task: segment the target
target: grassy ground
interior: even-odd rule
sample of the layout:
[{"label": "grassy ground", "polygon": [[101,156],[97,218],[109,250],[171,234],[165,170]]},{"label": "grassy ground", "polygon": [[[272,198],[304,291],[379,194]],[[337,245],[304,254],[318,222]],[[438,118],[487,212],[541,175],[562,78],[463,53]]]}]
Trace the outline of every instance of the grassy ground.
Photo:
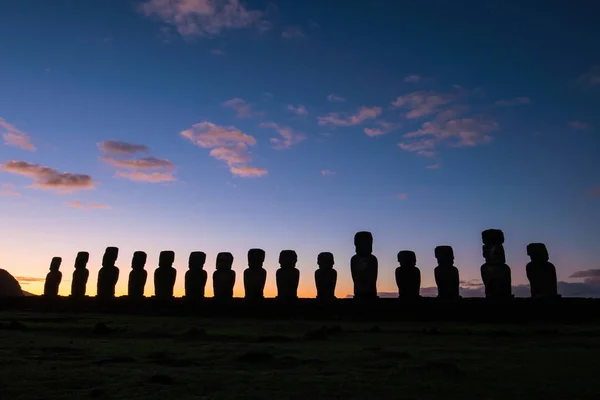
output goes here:
[{"label": "grassy ground", "polygon": [[600,326],[543,326],[507,325],[497,326],[468,324],[360,323],[329,322],[322,330],[323,323],[304,321],[255,321],[187,318],[141,317],[94,315],[60,315],[13,313],[0,313],[0,399],[165,399],[311,399],[434,399],[595,399],[600,398],[600,386],[597,381],[600,370]]}]

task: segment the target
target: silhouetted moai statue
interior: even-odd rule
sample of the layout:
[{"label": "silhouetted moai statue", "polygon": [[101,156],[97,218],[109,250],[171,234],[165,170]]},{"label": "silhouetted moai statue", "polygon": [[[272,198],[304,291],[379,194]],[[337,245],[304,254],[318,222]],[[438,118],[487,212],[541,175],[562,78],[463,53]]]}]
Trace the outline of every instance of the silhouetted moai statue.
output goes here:
[{"label": "silhouetted moai statue", "polygon": [[116,247],[107,247],[103,256],[102,265],[101,269],[99,270],[97,286],[97,297],[102,298],[114,298],[115,294],[115,287],[119,277],[119,270],[115,265],[118,255],[119,249]]},{"label": "silhouetted moai statue", "polygon": [[50,272],[47,274],[44,287],[44,296],[53,297],[58,296],[58,291],[62,278],[62,274],[59,270],[62,261],[62,257],[53,257],[51,261],[50,268]]},{"label": "silhouetted moai statue", "polygon": [[549,256],[546,246],[542,243],[532,243],[527,246],[527,253],[531,260],[526,267],[526,271],[527,277],[530,282],[531,296],[534,298],[547,298],[558,297],[557,284],[557,276],[555,266],[549,262]]},{"label": "silhouetted moai statue", "polygon": [[415,299],[420,297],[421,276],[420,271],[416,266],[416,254],[412,251],[402,250],[397,255],[397,259],[400,265],[395,271],[395,277],[399,292],[399,297],[405,299]]},{"label": "silhouetted moai statue", "polygon": [[232,270],[232,266],[234,258],[232,254],[227,252],[222,252],[217,255],[216,264],[216,269],[213,275],[213,286],[214,298],[219,300],[232,299],[233,297],[233,293],[236,277],[236,273]]},{"label": "silhouetted moai statue", "polygon": [[89,276],[89,271],[86,267],[89,260],[89,252],[78,252],[75,262],[75,270],[72,277],[71,294],[72,297],[79,298],[85,297],[86,291],[86,287]]},{"label": "silhouetted moai statue", "polygon": [[279,261],[280,267],[276,272],[276,281],[278,293],[277,298],[285,300],[290,300],[297,299],[297,292],[299,281],[300,271],[296,268],[297,258],[297,253],[293,250],[284,250],[280,252]]},{"label": "silhouetted moai statue", "polygon": [[482,248],[483,256],[487,262],[481,266],[481,274],[485,289],[486,298],[495,299],[505,299],[512,298],[511,275],[511,271],[508,265],[506,265],[505,254],[503,246],[504,240],[504,236],[502,230],[493,229],[482,231],[482,239],[484,244]]},{"label": "silhouetted moai statue", "polygon": [[317,260],[318,268],[315,272],[315,280],[317,291],[317,299],[330,300],[335,298],[335,289],[337,281],[337,272],[334,268],[334,257],[332,253],[328,252],[321,252],[318,256]]},{"label": "silhouetted moai statue", "polygon": [[143,298],[145,285],[147,281],[147,272],[144,268],[147,260],[147,254],[142,251],[137,251],[133,253],[132,264],[132,269],[129,275],[128,288],[128,296],[132,298]]},{"label": "silhouetted moai statue", "polygon": [[377,289],[376,285],[378,272],[378,260],[372,253],[373,237],[371,233],[366,231],[362,231],[355,234],[354,241],[356,254],[351,259],[351,272],[354,285],[354,298],[359,299],[372,299],[377,298]]},{"label": "silhouetted moai statue", "polygon": [[159,299],[173,299],[174,283],[175,285],[177,271],[172,266],[174,262],[175,254],[173,251],[161,251],[159,258],[159,266],[155,271],[154,275],[155,297]]},{"label": "silhouetted moai statue", "polygon": [[435,279],[438,290],[438,298],[447,299],[455,299],[460,297],[459,290],[460,283],[459,278],[459,271],[454,265],[454,256],[452,246],[437,246],[435,249],[435,256],[438,262],[438,266],[434,270]]},{"label": "silhouetted moai statue", "polygon": [[266,281],[267,271],[262,267],[265,259],[265,251],[261,249],[250,249],[248,252],[248,267],[244,272],[244,278],[245,298],[251,300],[255,300],[264,298],[264,289]]},{"label": "silhouetted moai statue", "polygon": [[206,253],[199,251],[195,251],[190,253],[188,264],[188,270],[185,275],[185,297],[192,299],[203,299],[205,296],[205,288],[207,280],[207,273],[204,269],[206,258]]}]

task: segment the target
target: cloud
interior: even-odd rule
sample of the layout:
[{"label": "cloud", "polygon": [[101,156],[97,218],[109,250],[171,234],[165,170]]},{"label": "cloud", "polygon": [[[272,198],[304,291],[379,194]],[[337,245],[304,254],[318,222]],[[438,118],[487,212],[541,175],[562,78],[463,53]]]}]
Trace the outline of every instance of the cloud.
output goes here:
[{"label": "cloud", "polygon": [[244,133],[238,129],[232,126],[220,126],[207,121],[204,121],[193,125],[190,129],[180,132],[180,135],[199,147],[212,149],[209,154],[216,159],[226,162],[229,167],[231,173],[236,176],[245,177],[259,177],[269,174],[267,169],[249,166],[248,163],[253,161],[248,147],[256,145],[256,139],[252,136]]},{"label": "cloud", "polygon": [[267,121],[269,122],[262,122],[259,126],[263,128],[271,128],[275,130],[280,134],[282,138],[271,138],[270,140],[273,144],[273,148],[278,150],[282,149],[286,149],[291,147],[296,144],[306,139],[306,137],[304,134],[295,132],[294,130],[288,127],[281,126],[273,122]]},{"label": "cloud", "polygon": [[406,200],[408,197],[409,196],[405,193],[399,193],[401,194],[397,194],[395,197],[400,200]]},{"label": "cloud", "polygon": [[325,176],[329,176],[337,174],[336,173],[336,172],[329,170],[322,170],[320,171],[321,175]]},{"label": "cloud", "polygon": [[371,137],[383,135],[392,132],[397,129],[400,128],[401,124],[396,124],[384,121],[378,121],[379,128],[366,128],[364,129],[364,133]]},{"label": "cloud", "polygon": [[52,168],[29,163],[24,161],[10,161],[2,165],[2,171],[25,176],[33,179],[32,187],[40,189],[53,190],[63,193],[74,192],[73,191],[94,189],[95,185],[90,175],[81,174],[75,174],[67,172],[61,172]]},{"label": "cloud", "polygon": [[330,113],[324,116],[318,116],[317,119],[319,125],[323,126],[327,125],[340,126],[353,126],[358,125],[369,119],[377,118],[382,112],[382,107],[363,107],[359,108],[355,114],[348,116],[341,116],[340,113]]},{"label": "cloud", "polygon": [[175,168],[172,162],[166,159],[162,159],[153,157],[149,157],[137,159],[133,159],[123,160],[117,159],[110,157],[101,157],[100,160],[108,164],[117,168],[121,168],[138,170],[161,169],[166,169],[171,170]]},{"label": "cloud", "polygon": [[21,196],[21,193],[11,189],[1,189],[0,191],[0,195],[5,196]]},{"label": "cloud", "polygon": [[286,39],[302,38],[305,37],[305,34],[301,28],[296,26],[289,26],[284,28],[283,28],[281,36]]},{"label": "cloud", "polygon": [[308,113],[308,111],[305,106],[301,105],[296,106],[298,107],[291,105],[289,105],[287,106],[288,110],[289,110],[299,115],[307,115]]},{"label": "cloud", "polygon": [[587,130],[591,128],[591,126],[589,123],[581,121],[575,120],[577,121],[571,121],[569,124],[571,127],[577,130],[581,130],[583,131]]},{"label": "cloud", "polygon": [[0,118],[0,131],[5,145],[10,146],[17,147],[24,150],[31,151],[36,151],[36,147],[32,144],[30,136],[26,133],[21,131],[14,126],[10,124],[2,118]]},{"label": "cloud", "polygon": [[532,102],[530,98],[526,97],[517,97],[515,98],[506,100],[499,100],[495,102],[495,105],[504,107],[509,106],[528,105],[532,104]]},{"label": "cloud", "polygon": [[30,282],[45,282],[45,278],[33,277],[28,277],[18,276],[13,277],[20,283],[23,282],[29,283]]},{"label": "cloud", "polygon": [[141,4],[138,9],[145,17],[155,17],[167,24],[174,26],[181,36],[185,38],[206,37],[213,37],[226,30],[249,28],[253,26],[261,29],[261,22],[265,12],[257,10],[249,10],[237,0],[148,0]]},{"label": "cloud", "polygon": [[405,77],[404,80],[405,83],[416,83],[420,82],[421,78],[421,76],[414,74],[416,75],[410,75]]},{"label": "cloud", "polygon": [[591,67],[588,71],[580,76],[577,81],[581,86],[588,88],[598,85],[600,85],[600,65],[596,65]]},{"label": "cloud", "polygon": [[255,116],[259,116],[265,114],[262,112],[253,110],[252,105],[248,103],[244,100],[240,98],[234,98],[221,103],[225,107],[230,108],[236,111],[236,118],[251,118]]},{"label": "cloud", "polygon": [[131,155],[142,152],[148,152],[150,147],[143,145],[137,144],[133,144],[119,141],[111,140],[107,140],[101,142],[97,144],[100,150],[106,153],[111,154],[120,154]]},{"label": "cloud", "polygon": [[84,209],[82,210],[91,209],[105,209],[109,208],[108,206],[103,204],[90,202],[86,203],[85,204],[79,201],[74,201],[72,202],[66,202],[65,205],[73,208]]},{"label": "cloud", "polygon": [[429,169],[439,169],[441,167],[441,163],[437,163],[435,164],[427,165],[426,168]]},{"label": "cloud", "polygon": [[422,117],[437,113],[439,111],[440,107],[457,99],[457,96],[453,94],[433,92],[431,91],[418,91],[402,96],[398,97],[391,104],[393,108],[402,108],[410,110],[405,114],[405,118],[410,119],[422,118]]},{"label": "cloud", "polygon": [[117,171],[115,174],[116,177],[128,179],[132,181],[138,182],[157,183],[177,181],[171,172],[154,172],[132,171]]},{"label": "cloud", "polygon": [[589,195],[593,197],[600,198],[600,187],[596,187],[598,188],[594,188],[588,191]]},{"label": "cloud", "polygon": [[211,54],[219,56],[224,56],[226,54],[223,50],[219,49],[211,49],[210,52]]},{"label": "cloud", "polygon": [[577,271],[570,275],[569,278],[584,278],[584,283],[589,284],[598,285],[600,288],[600,269],[590,269],[592,270]]},{"label": "cloud", "polygon": [[331,94],[327,96],[328,101],[333,102],[344,102],[345,100],[345,98],[341,96],[335,94]]}]

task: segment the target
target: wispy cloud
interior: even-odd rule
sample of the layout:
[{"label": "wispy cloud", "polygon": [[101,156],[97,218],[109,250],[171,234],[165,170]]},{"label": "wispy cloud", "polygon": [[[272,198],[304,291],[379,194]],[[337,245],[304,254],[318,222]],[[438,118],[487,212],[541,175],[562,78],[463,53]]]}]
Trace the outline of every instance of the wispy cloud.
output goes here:
[{"label": "wispy cloud", "polygon": [[329,170],[321,170],[321,175],[325,176],[329,176],[337,174],[336,173],[336,172]]},{"label": "wispy cloud", "polygon": [[588,192],[589,195],[593,197],[600,198],[600,187],[595,187],[597,188],[590,189]]},{"label": "wispy cloud", "polygon": [[600,85],[600,65],[596,65],[591,67],[588,71],[584,73],[578,78],[577,82],[582,86],[588,88],[595,86]]},{"label": "wispy cloud", "polygon": [[174,177],[172,172],[153,172],[135,171],[137,170],[129,171],[124,171],[120,170],[115,172],[115,176],[119,178],[124,178],[133,181],[138,182],[155,183],[172,182],[178,180]]},{"label": "wispy cloud", "polygon": [[173,176],[174,170],[174,164],[168,159],[152,157],[146,157],[135,159],[127,158],[139,152],[150,152],[149,146],[138,144],[134,144],[109,140],[101,142],[98,145],[101,151],[109,154],[98,158],[103,162],[113,167],[118,169],[115,173],[115,177],[128,179],[132,181],[141,182],[155,183],[175,181],[177,179]]},{"label": "wispy cloud", "polygon": [[410,110],[405,114],[405,118],[412,119],[421,118],[439,112],[441,106],[445,105],[457,99],[457,95],[449,93],[442,93],[430,91],[418,91],[406,95],[397,97],[391,104],[393,108],[401,108]]},{"label": "wispy cloud", "polygon": [[142,152],[148,152],[150,147],[143,145],[139,144],[135,144],[112,140],[107,140],[101,142],[97,144],[100,150],[105,153],[112,154],[131,155]]},{"label": "wispy cloud", "polygon": [[13,197],[21,196],[21,193],[16,191],[12,189],[0,189],[0,195],[5,196],[15,196]]},{"label": "wispy cloud", "polygon": [[575,121],[571,121],[569,124],[571,127],[577,130],[581,130],[583,131],[588,130],[592,127],[591,126],[589,123],[582,121],[577,121],[579,120]]},{"label": "wispy cloud", "polygon": [[291,147],[296,144],[306,139],[306,137],[304,134],[296,132],[289,127],[281,126],[274,122],[268,121],[260,124],[259,126],[263,128],[269,128],[273,129],[279,133],[282,138],[271,138],[270,140],[273,144],[273,148],[278,150],[282,149],[286,149]]},{"label": "wispy cloud", "polygon": [[516,97],[512,99],[507,99],[499,100],[495,102],[495,105],[503,107],[512,106],[525,105],[529,105],[533,103],[529,97]]},{"label": "wispy cloud", "polygon": [[281,36],[286,39],[302,38],[306,36],[304,32],[300,27],[296,26],[289,26],[284,28],[283,28]]},{"label": "wispy cloud", "polygon": [[359,108],[355,114],[342,116],[340,113],[330,113],[326,115],[317,117],[318,124],[322,126],[330,125],[335,126],[353,126],[358,125],[367,120],[377,118],[382,112],[382,107],[363,107]]},{"label": "wispy cloud", "polygon": [[335,94],[331,94],[327,96],[328,101],[333,102],[344,102],[346,99],[343,97]]},{"label": "wispy cloud", "polygon": [[129,159],[123,160],[110,157],[101,157],[100,160],[106,163],[117,168],[121,168],[137,170],[160,169],[166,169],[171,170],[175,168],[172,162],[166,159],[162,159],[153,157],[148,157],[137,159]]},{"label": "wispy cloud", "polygon": [[13,277],[20,283],[25,282],[27,283],[32,282],[45,282],[45,278],[33,277],[28,277],[18,276]]},{"label": "wispy cloud", "polygon": [[600,269],[590,269],[592,270],[577,271],[570,275],[569,278],[576,278],[583,279],[584,283],[589,284],[600,285]]},{"label": "wispy cloud", "polygon": [[377,122],[379,126],[378,128],[365,128],[364,131],[365,134],[372,137],[384,135],[392,132],[400,128],[402,124],[396,123],[391,123],[383,120]]},{"label": "wispy cloud", "polygon": [[404,80],[405,83],[419,83],[421,80],[422,79],[420,75],[413,74],[405,77]]},{"label": "wispy cloud", "polygon": [[290,104],[290,105],[287,106],[287,109],[293,112],[298,115],[307,115],[308,113],[308,111],[304,105],[300,105],[296,106]]},{"label": "wispy cloud", "polygon": [[108,206],[103,204],[90,202],[86,203],[82,203],[82,202],[77,200],[77,201],[70,202],[66,202],[65,205],[69,207],[81,209],[85,210],[92,209],[107,209],[110,207]]},{"label": "wispy cloud", "polygon": [[436,164],[431,164],[426,166],[427,169],[437,169],[441,168],[441,163],[434,163]]},{"label": "wispy cloud", "polygon": [[219,49],[212,49],[211,48],[210,53],[217,56],[224,56],[226,54],[223,50]]},{"label": "wispy cloud", "polygon": [[9,124],[7,121],[0,117],[0,131],[5,145],[17,147],[24,150],[31,151],[36,151],[36,147],[32,144],[30,136],[26,133],[18,129],[13,125]]},{"label": "wispy cloud", "polygon": [[408,197],[409,196],[405,193],[399,193],[401,194],[397,194],[395,197],[400,200],[406,200]]},{"label": "wispy cloud", "polygon": [[255,27],[260,28],[265,12],[258,10],[251,10],[242,5],[239,0],[149,0],[143,2],[138,8],[141,13],[148,17],[154,17],[169,25],[174,26],[181,36],[185,38],[206,37],[216,36],[223,31]]},{"label": "wispy cloud", "polygon": [[33,183],[31,187],[39,189],[53,190],[62,193],[68,193],[80,190],[85,190],[94,189],[95,185],[91,176],[83,174],[75,174],[67,172],[61,172],[55,169],[48,167],[30,163],[23,161],[10,161],[3,164],[1,168],[4,172],[25,176],[33,179]]},{"label": "wispy cloud", "polygon": [[225,107],[230,108],[236,111],[236,118],[251,118],[257,116],[264,115],[264,113],[260,111],[255,111],[252,105],[240,98],[234,98],[221,103]]},{"label": "wispy cloud", "polygon": [[256,145],[256,139],[252,136],[244,133],[240,130],[232,126],[220,126],[207,121],[203,121],[194,125],[189,129],[180,132],[180,135],[199,147],[212,149],[209,154],[218,160],[225,161],[229,167],[231,173],[236,176],[245,177],[260,177],[268,174],[268,170],[262,168],[249,166],[248,163],[253,161],[248,147]]}]

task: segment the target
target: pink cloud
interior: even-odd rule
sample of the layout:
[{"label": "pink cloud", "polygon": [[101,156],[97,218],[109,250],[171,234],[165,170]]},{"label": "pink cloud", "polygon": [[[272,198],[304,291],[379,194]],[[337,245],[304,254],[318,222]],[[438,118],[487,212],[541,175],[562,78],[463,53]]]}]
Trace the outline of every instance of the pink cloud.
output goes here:
[{"label": "pink cloud", "polygon": [[329,176],[337,174],[336,173],[336,172],[329,170],[321,170],[321,175],[325,176]]},{"label": "pink cloud", "polygon": [[340,126],[353,126],[358,125],[367,120],[377,118],[382,112],[382,107],[364,107],[359,108],[355,114],[343,117],[338,113],[330,113],[324,116],[318,116],[317,119],[319,125],[323,126],[327,125]]},{"label": "pink cloud", "polygon": [[530,98],[526,97],[516,97],[516,98],[505,100],[499,100],[495,102],[496,105],[505,107],[508,106],[528,105],[532,104],[532,102]]},{"label": "pink cloud", "polygon": [[384,121],[378,121],[379,128],[365,128],[364,131],[365,134],[372,137],[387,134],[396,130],[396,129],[400,128],[401,125]]},{"label": "pink cloud", "polygon": [[236,111],[236,118],[251,118],[257,116],[264,115],[264,113],[259,111],[255,111],[252,105],[248,103],[244,100],[240,98],[234,98],[221,103],[225,107],[230,108]]},{"label": "pink cloud", "polygon": [[101,157],[100,159],[104,162],[112,166],[119,168],[142,170],[153,169],[173,169],[174,167],[173,163],[166,159],[161,159],[153,157],[149,157],[137,159],[121,160],[110,157]]},{"label": "pink cloud", "polygon": [[232,174],[237,176],[250,178],[253,177],[260,177],[264,176],[268,174],[268,170],[263,168],[249,166],[247,165],[242,165],[240,166],[231,167]]},{"label": "pink cloud", "polygon": [[[470,147],[488,143],[493,139],[488,133],[498,129],[498,124],[491,120],[471,118],[462,118],[446,121],[442,123],[432,122],[425,122],[419,130],[405,134],[404,137],[409,138],[428,137],[434,140],[434,143],[444,142],[453,147]],[[425,142],[430,144],[432,142]]]},{"label": "pink cloud", "polygon": [[331,94],[326,98],[331,102],[344,102],[345,100],[345,98],[341,96],[335,94]]},{"label": "pink cloud", "polygon": [[571,121],[569,124],[571,127],[577,130],[581,130],[583,131],[587,130],[591,128],[591,126],[589,123],[581,121]]},{"label": "pink cloud", "polygon": [[0,191],[0,195],[7,196],[12,196],[16,197],[17,196],[21,196],[21,193],[14,190],[8,189],[1,189]]},{"label": "pink cloud", "polygon": [[289,110],[297,114],[298,115],[307,115],[308,113],[308,111],[305,106],[301,105],[296,106],[292,105],[289,105],[287,106],[288,110]]},{"label": "pink cloud", "polygon": [[591,67],[588,71],[580,76],[577,81],[580,85],[585,87],[590,88],[597,85],[600,85],[600,65],[596,65]]},{"label": "pink cloud", "polygon": [[74,201],[72,202],[66,202],[65,205],[73,208],[84,209],[82,210],[91,209],[105,209],[109,208],[108,206],[103,204],[90,202],[86,203],[85,204],[79,201]]},{"label": "pink cloud", "polygon": [[304,32],[300,27],[294,26],[289,26],[284,28],[283,28],[281,36],[286,39],[290,39],[301,38],[305,37],[305,33]]},{"label": "pink cloud", "polygon": [[36,147],[32,144],[30,136],[26,133],[18,129],[13,125],[9,124],[7,121],[0,117],[0,131],[5,145],[10,146],[17,147],[24,150],[31,151],[36,151]]},{"label": "pink cloud", "polygon": [[106,153],[113,154],[124,154],[130,155],[142,152],[148,152],[150,147],[143,145],[130,143],[112,140],[107,140],[97,144],[100,150]]},{"label": "pink cloud", "polygon": [[410,75],[404,78],[404,82],[407,83],[416,83],[420,82],[421,78],[421,76],[414,74],[416,75]]},{"label": "pink cloud", "polygon": [[271,138],[270,140],[273,144],[273,148],[277,149],[277,150],[289,148],[298,143],[306,139],[304,134],[295,132],[294,130],[288,127],[278,125],[278,124],[268,121],[270,122],[263,122],[258,126],[265,128],[271,128],[275,130],[280,134],[282,138]]},{"label": "pink cloud", "polygon": [[457,96],[453,94],[440,93],[429,91],[418,91],[402,96],[398,97],[392,103],[392,108],[402,108],[410,110],[404,115],[408,119],[414,119],[437,113],[439,111],[440,107],[457,99]]},{"label": "pink cloud", "polygon": [[116,171],[115,176],[118,177],[127,179],[138,182],[157,183],[176,181],[176,179],[171,172],[149,172],[137,171]]},{"label": "pink cloud", "polygon": [[408,197],[409,196],[405,193],[401,193],[397,195],[396,194],[396,198],[400,200],[406,200]]},{"label": "pink cloud", "polygon": [[238,143],[231,147],[219,147],[212,149],[208,154],[219,160],[224,161],[230,166],[234,166],[240,164],[245,164],[251,162],[251,157],[248,151],[247,146],[243,143]]},{"label": "pink cloud", "polygon": [[80,174],[75,174],[67,172],[61,172],[52,168],[29,163],[24,161],[10,161],[2,165],[2,171],[28,177],[33,179],[32,187],[40,189],[53,190],[62,193],[67,193],[80,190],[87,190],[96,188],[94,182],[90,175]]}]

